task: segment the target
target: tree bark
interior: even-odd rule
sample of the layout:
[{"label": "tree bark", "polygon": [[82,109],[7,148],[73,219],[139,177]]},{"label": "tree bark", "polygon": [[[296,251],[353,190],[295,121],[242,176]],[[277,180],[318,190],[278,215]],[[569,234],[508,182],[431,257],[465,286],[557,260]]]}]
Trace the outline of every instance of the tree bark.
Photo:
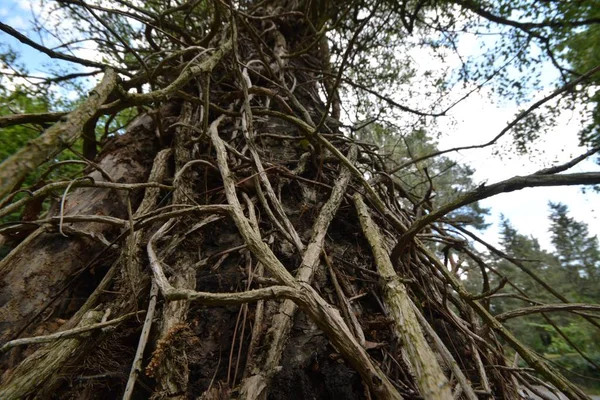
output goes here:
[{"label": "tree bark", "polygon": [[[383,399],[422,398],[429,399],[476,398],[476,387],[484,397],[516,394],[515,375],[522,379],[524,372],[510,367],[496,333],[549,381],[576,400],[586,396],[521,344],[503,326],[417,236],[420,229],[451,209],[445,208],[417,220],[422,204],[402,204],[394,193],[399,181],[367,180],[376,173],[387,175],[373,147],[352,139],[340,130],[340,71],[332,71],[326,33],[330,23],[335,25],[340,3],[282,1],[241,9],[225,2],[187,3],[158,15],[149,10],[132,8],[141,21],[156,17],[146,32],[146,41],[158,48],[153,35],[159,35],[166,49],[146,59],[129,81],[116,85],[109,71],[93,105],[84,107],[92,125],[101,113],[142,106],[147,110],[122,134],[109,139],[85,179],[51,183],[31,194],[38,200],[60,188],[60,197],[45,219],[7,227],[1,232],[22,241],[0,264],[0,341],[35,336],[45,337],[12,343],[30,346],[12,349],[0,359],[4,371],[0,397],[111,398],[186,398],[302,399],[306,398]],[[467,195],[457,205],[490,194],[548,182],[548,178],[527,178]],[[352,47],[369,17],[343,15],[358,25],[339,64],[343,66],[356,49]],[[196,5],[214,17],[198,39],[194,24]],[[30,198],[12,201],[10,195],[0,215],[18,210]],[[166,34],[174,16],[188,23],[180,32]],[[390,257],[387,242],[402,235],[401,245]],[[121,322],[110,331],[100,322],[106,315]],[[151,91],[131,93],[127,88],[150,83]],[[78,119],[69,137],[74,138],[85,121]],[[142,314],[138,310],[149,310],[146,320],[125,316]],[[69,330],[68,339],[46,333]],[[63,128],[60,121],[49,132]]]},{"label": "tree bark", "polygon": [[[88,281],[93,273],[102,274],[115,257],[115,251],[109,243],[119,236],[119,227],[112,224],[82,221],[78,223],[66,222],[62,224],[42,225],[38,229],[43,231],[25,247],[18,248],[15,254],[9,256],[9,263],[3,263],[0,273],[0,305],[0,339],[4,341],[14,339],[40,313],[44,313],[44,319],[48,321],[63,313],[60,309],[80,307],[77,303],[69,304],[67,300],[76,288],[78,278],[85,274]],[[112,182],[129,183],[145,182],[148,177],[156,144],[152,132],[155,126],[152,118],[147,114],[132,124],[127,135],[121,136],[105,149],[97,164],[110,178]],[[130,201],[136,206],[140,198],[140,190],[115,190],[93,187],[76,189],[52,209],[49,216],[111,216],[124,222],[128,220],[126,204]],[[106,178],[98,171],[93,171],[87,176],[95,182],[105,182]],[[31,229],[26,224],[23,229]]]}]

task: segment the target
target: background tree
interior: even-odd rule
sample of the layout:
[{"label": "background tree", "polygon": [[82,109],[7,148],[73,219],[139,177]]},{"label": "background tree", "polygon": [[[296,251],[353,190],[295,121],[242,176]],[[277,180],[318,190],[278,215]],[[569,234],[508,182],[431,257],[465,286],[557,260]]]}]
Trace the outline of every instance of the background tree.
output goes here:
[{"label": "background tree", "polygon": [[[555,247],[553,254],[542,249],[536,239],[519,234],[507,220],[503,220],[501,230],[502,251],[518,262],[496,256],[491,261],[495,274],[492,280],[497,283],[501,278],[507,279],[506,289],[492,296],[490,308],[497,314],[509,313],[522,307],[523,303],[538,305],[552,302],[552,296],[531,275],[542,277],[545,282],[572,301],[579,303],[597,303],[597,292],[589,289],[594,285],[589,279],[589,269],[597,269],[598,256],[594,249],[596,238],[588,235],[586,225],[569,217],[565,206],[559,203],[550,203],[550,213],[552,240]],[[551,314],[543,312],[509,320],[507,324],[519,339],[563,368],[566,374],[575,381],[592,390],[597,386],[595,379],[598,369],[598,355],[596,343],[598,339],[598,332],[595,326],[584,321],[572,314],[560,312]],[[582,248],[588,268],[583,267],[579,258],[580,251],[578,245]]]},{"label": "background tree", "polygon": [[[60,67],[36,81],[38,90],[83,85],[82,80],[99,75],[94,88],[67,111],[56,107],[40,113],[11,113],[0,117],[1,127],[51,125],[0,164],[1,217],[24,211],[32,201],[45,202],[48,210],[2,227],[1,234],[12,239],[10,253],[0,261],[0,328],[3,373],[0,398],[288,398],[416,398],[436,399],[492,397],[517,399],[519,385],[535,392],[541,379],[575,400],[588,396],[513,334],[507,321],[521,316],[568,310],[597,328],[597,305],[573,303],[518,260],[489,246],[491,252],[512,262],[546,292],[547,303],[532,302],[531,294],[518,292],[531,306],[497,311],[491,305],[508,281],[489,279],[495,266],[469,247],[468,240],[479,240],[464,224],[483,225],[477,200],[526,187],[600,183],[600,173],[561,173],[599,151],[594,147],[572,161],[498,183],[474,185],[466,168],[455,168],[424,132],[435,135],[436,121],[459,101],[449,94],[460,82],[480,88],[491,81],[499,94],[528,102],[543,57],[555,61],[560,43],[549,40],[555,31],[587,29],[598,22],[553,2],[403,1],[351,2],[269,1],[114,2],[68,0],[43,3],[52,14],[71,24],[53,24],[43,17],[35,21],[37,31],[60,42],[48,47],[1,22],[0,30],[61,63]],[[557,64],[565,79],[556,91],[526,108],[489,143],[466,148],[486,147],[511,131],[519,148],[525,150],[574,92],[591,89],[599,67],[573,75]],[[473,33],[493,27],[501,31],[483,61],[467,59],[458,69],[417,71],[413,52],[425,50],[444,60],[455,48],[461,31]],[[80,142],[83,176],[21,184]],[[361,140],[370,119],[375,129],[392,127],[399,151]],[[482,284],[465,289],[464,270],[477,268]],[[539,252],[534,243],[520,240],[514,251]],[[89,45],[98,57],[85,57],[80,50]],[[528,368],[512,365],[516,353]],[[465,87],[458,96],[463,99],[476,89]],[[458,221],[467,206],[471,219]],[[537,45],[544,50],[542,58],[532,50]],[[512,75],[509,65],[526,73]]]},{"label": "background tree", "polygon": [[589,235],[587,224],[575,220],[568,216],[568,209],[565,205],[558,203],[550,203],[551,214],[550,219],[552,223],[550,227],[552,243],[562,266],[566,271],[567,278],[576,289],[573,293],[574,299],[579,298],[598,301],[598,294],[596,288],[598,284],[598,273],[600,269],[600,254],[597,237]]}]

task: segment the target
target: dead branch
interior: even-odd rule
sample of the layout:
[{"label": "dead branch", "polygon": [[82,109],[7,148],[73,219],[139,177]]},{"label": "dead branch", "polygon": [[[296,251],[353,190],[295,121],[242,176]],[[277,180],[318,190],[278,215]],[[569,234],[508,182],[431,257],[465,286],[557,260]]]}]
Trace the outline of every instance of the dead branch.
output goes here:
[{"label": "dead branch", "polygon": [[[117,74],[111,69],[107,69],[102,80],[90,94],[87,100],[75,110],[68,114],[65,119],[49,128],[43,135],[31,141],[19,151],[0,164],[0,199],[4,197],[11,192],[16,184],[41,164],[57,154],[72,143],[78,138],[85,123],[91,119],[101,105],[117,85]],[[0,27],[4,26],[0,22]]]},{"label": "dead branch", "polygon": [[360,195],[356,194],[353,198],[364,234],[368,240],[374,256],[375,263],[383,282],[385,303],[395,324],[395,329],[401,343],[406,347],[411,369],[414,374],[420,393],[427,399],[452,399],[451,389],[448,381],[437,361],[436,357],[426,340],[421,329],[406,288],[394,270],[387,252],[383,247],[383,238],[370,217],[367,207]]}]

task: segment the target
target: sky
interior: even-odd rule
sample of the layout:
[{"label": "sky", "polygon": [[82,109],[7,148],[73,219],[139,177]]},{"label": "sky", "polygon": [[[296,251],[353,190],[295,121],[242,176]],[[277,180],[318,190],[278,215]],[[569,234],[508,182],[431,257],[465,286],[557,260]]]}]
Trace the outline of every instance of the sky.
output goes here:
[{"label": "sky", "polygon": [[[600,236],[600,195],[589,190],[584,195],[580,187],[555,187],[526,189],[496,196],[482,201],[482,206],[491,208],[491,214],[486,220],[493,225],[481,235],[492,244],[498,244],[498,223],[502,213],[520,233],[536,237],[544,248],[551,249],[549,235],[548,202],[562,202],[568,206],[572,217],[587,223],[591,233]],[[566,113],[560,116],[558,126],[543,133],[535,146],[542,151],[531,155],[498,155],[494,152],[498,147],[453,153],[448,156],[475,169],[474,182],[490,184],[517,175],[526,175],[557,163],[562,163],[584,152],[578,145],[577,133],[581,125],[577,115]],[[502,129],[517,113],[517,106],[508,102],[494,102],[485,90],[462,102],[451,111],[451,117],[456,123],[447,125],[438,141],[440,149],[486,142],[498,134]],[[35,40],[36,38],[29,29],[32,9],[39,12],[39,3],[25,0],[4,0],[0,6],[0,21],[11,26]],[[0,31],[0,44],[9,44],[19,51],[25,64],[33,75],[43,75],[44,65],[50,58],[22,44]],[[458,46],[462,54],[470,54],[479,48],[476,40],[467,36]],[[600,171],[600,167],[591,161],[584,161],[568,172]],[[76,54],[81,57],[88,58],[94,55],[93,49],[82,49]],[[550,67],[545,77],[550,81],[553,73]],[[422,59],[421,63],[429,65],[437,61]],[[539,93],[539,98],[543,97],[544,93]]]},{"label": "sky", "polygon": [[[5,0],[0,6],[0,19],[3,23],[12,27],[20,32],[25,34],[27,29],[31,24],[29,23],[30,15],[30,9],[28,4],[24,1],[19,2],[12,0]],[[15,39],[1,31],[0,34],[0,45],[8,44],[19,50],[23,58],[30,61],[32,65],[41,65],[45,56],[27,46],[23,46]]]},{"label": "sky", "polygon": [[[482,236],[491,243],[498,244],[498,236],[500,216],[502,213],[520,233],[536,237],[544,249],[551,249],[548,218],[549,212],[548,202],[562,202],[568,206],[572,217],[588,224],[590,233],[600,236],[600,195],[588,189],[584,194],[580,186],[531,188],[498,195],[480,202],[482,206],[491,208],[491,216],[486,219],[493,224]],[[530,155],[504,154],[495,154],[498,146],[448,154],[456,161],[467,164],[475,169],[474,182],[490,184],[519,175],[528,175],[540,169],[565,162],[583,153],[587,150],[578,146],[577,132],[581,126],[576,114],[566,113],[559,118],[557,126],[543,133],[535,143],[540,152]],[[477,95],[456,106],[451,115],[457,120],[457,124],[446,128],[446,134],[439,138],[439,148],[443,149],[486,142],[496,136],[517,113],[518,108],[509,104],[502,106],[493,103],[487,96]],[[571,173],[600,171],[600,167],[591,160],[586,160],[567,171]],[[507,142],[501,140],[499,146]]]},{"label": "sky", "polygon": [[[499,244],[499,223],[503,214],[520,233],[536,237],[544,249],[551,250],[549,212],[548,202],[561,202],[569,207],[570,216],[588,224],[590,234],[600,236],[600,195],[589,188],[584,193],[581,186],[530,188],[498,195],[481,201],[481,205],[492,210],[487,222],[493,224],[481,235],[490,243]],[[522,155],[501,150],[510,148],[511,134],[506,135],[496,145],[486,148],[450,153],[449,157],[461,163],[468,164],[476,171],[473,178],[476,183],[492,184],[515,176],[523,176],[551,166],[564,163],[586,152],[587,148],[579,146],[578,133],[583,126],[578,112],[565,111],[557,119],[557,124],[550,129],[543,130],[531,147],[537,150],[529,154]],[[549,88],[533,94],[531,102],[518,106],[513,102],[498,99],[485,88],[459,104],[451,112],[451,117],[455,119],[456,124],[449,124],[442,130],[444,134],[439,138],[439,149],[485,143],[493,138],[523,109],[550,94],[555,88],[552,84],[558,79],[558,71],[548,63],[542,69],[541,79]],[[486,51],[481,42],[472,35],[464,35],[457,47],[463,57]],[[593,156],[565,172],[567,173],[600,172],[600,166],[593,162]]]},{"label": "sky", "polygon": [[[14,28],[35,42],[41,43],[50,48],[57,45],[58,41],[45,35],[42,39],[33,28],[33,15],[44,15],[44,19],[47,23],[61,27],[62,41],[68,41],[70,33],[76,31],[70,29],[74,23],[60,12],[51,10],[47,5],[45,10],[39,0],[1,0],[0,5],[0,21]],[[90,68],[84,67],[68,62],[54,59],[20,42],[11,36],[0,31],[0,50],[4,45],[8,45],[20,54],[19,62],[27,68],[29,75],[43,77],[48,75],[48,66],[51,65],[53,69],[62,68],[76,69],[80,71],[90,70]],[[80,44],[71,54],[84,59],[99,61],[100,54],[95,50],[95,43],[87,41]],[[61,93],[66,96],[76,96],[75,92]],[[56,49],[60,52],[65,50]]]}]

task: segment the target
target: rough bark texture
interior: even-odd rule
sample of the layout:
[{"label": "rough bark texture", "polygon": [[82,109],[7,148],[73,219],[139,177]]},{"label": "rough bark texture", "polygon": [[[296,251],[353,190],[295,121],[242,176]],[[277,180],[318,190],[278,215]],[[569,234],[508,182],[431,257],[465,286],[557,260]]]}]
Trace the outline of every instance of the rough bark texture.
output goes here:
[{"label": "rough bark texture", "polygon": [[[476,396],[516,398],[515,378],[495,333],[501,336],[547,380],[575,399],[586,396],[523,346],[470,294],[432,251],[411,234],[390,262],[388,238],[400,237],[417,218],[411,210],[423,206],[401,201],[384,179],[368,183],[365,172],[386,174],[373,146],[354,141],[340,130],[338,81],[333,80],[324,24],[336,11],[329,2],[281,2],[277,8],[269,3],[243,12],[214,1],[214,24],[198,45],[180,48],[158,65],[152,93],[128,93],[122,86],[102,112],[143,105],[149,108],[123,134],[110,139],[95,162],[101,170],[87,171],[95,186],[70,189],[71,183],[59,183],[65,192],[42,221],[8,227],[1,232],[15,240],[14,251],[0,263],[0,341],[76,328],[108,315],[113,319],[148,309],[156,318],[126,318],[112,329],[102,329],[50,343],[14,349],[0,359],[4,371],[0,385],[1,399],[32,397],[67,399],[120,398],[127,389],[125,398],[364,399],[444,399]],[[182,32],[162,39],[177,45],[192,39]],[[109,181],[123,186],[98,187]],[[150,182],[144,189],[132,184]]]},{"label": "rough bark texture", "polygon": [[[85,298],[84,294],[102,275],[115,257],[115,251],[106,245],[120,234],[120,228],[108,224],[92,222],[72,223],[64,222],[61,226],[57,224],[45,225],[41,228],[49,231],[40,234],[25,248],[10,259],[10,263],[4,263],[0,272],[0,341],[10,340],[40,313],[44,313],[42,319],[48,321],[66,316],[79,308],[81,301],[67,299]],[[147,179],[156,147],[155,139],[150,133],[154,128],[153,119],[147,115],[139,118],[129,129],[129,133],[115,140],[105,148],[97,164],[110,176],[112,182],[127,183],[143,182]],[[64,215],[107,216],[128,220],[127,207],[128,197],[135,206],[138,202],[143,189],[132,191],[114,190],[99,188],[81,188],[71,190],[60,213],[62,198],[58,198],[48,217]],[[77,283],[68,287],[66,293],[62,293],[70,279],[74,279],[82,274],[86,276],[78,281],[86,286],[77,294]],[[99,171],[93,171],[88,175],[96,182],[107,181]],[[13,229],[13,236],[19,233],[16,229],[26,230],[31,228],[27,225]],[[53,304],[48,303],[58,294],[62,294]],[[45,332],[38,330],[37,334]]]},{"label": "rough bark texture", "polygon": [[354,200],[362,227],[373,252],[378,272],[385,282],[384,299],[395,327],[396,335],[406,350],[407,362],[416,378],[419,389],[425,398],[446,399],[451,399],[452,395],[449,384],[434,354],[425,338],[413,309],[413,305],[408,295],[406,287],[394,270],[382,237],[373,222],[362,197],[356,194]]}]

